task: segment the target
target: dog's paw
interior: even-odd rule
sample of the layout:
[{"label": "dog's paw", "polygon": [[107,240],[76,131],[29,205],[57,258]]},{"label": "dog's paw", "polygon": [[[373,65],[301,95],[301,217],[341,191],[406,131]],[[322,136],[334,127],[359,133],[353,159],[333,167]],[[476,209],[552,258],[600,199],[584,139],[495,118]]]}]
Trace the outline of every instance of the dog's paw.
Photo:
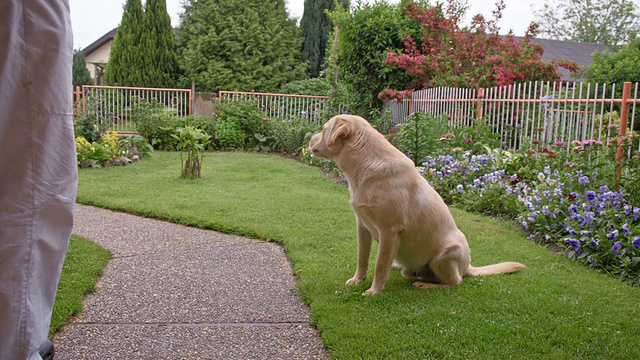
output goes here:
[{"label": "dog's paw", "polygon": [[376,295],[380,293],[381,291],[382,290],[374,289],[373,287],[365,291],[362,295],[365,296]]},{"label": "dog's paw", "polygon": [[346,281],[346,284],[347,286],[356,285],[360,283],[365,279],[363,278],[354,277]]}]

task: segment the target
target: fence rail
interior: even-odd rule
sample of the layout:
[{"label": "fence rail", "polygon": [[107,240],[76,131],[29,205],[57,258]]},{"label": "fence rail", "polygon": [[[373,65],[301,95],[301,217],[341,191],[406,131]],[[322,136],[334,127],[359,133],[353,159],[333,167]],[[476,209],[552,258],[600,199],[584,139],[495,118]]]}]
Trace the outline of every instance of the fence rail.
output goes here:
[{"label": "fence rail", "polygon": [[219,99],[220,103],[226,103],[236,101],[248,101],[256,103],[267,118],[295,119],[304,118],[318,122],[326,120],[326,115],[332,113],[329,96],[317,96],[248,92],[219,91]]},{"label": "fence rail", "polygon": [[77,109],[87,113],[95,115],[101,124],[115,131],[134,131],[133,116],[135,109],[146,103],[159,107],[173,115],[182,117],[192,114],[192,105],[193,99],[191,90],[185,89],[152,88],[138,87],[124,87],[104,86],[84,85],[81,89],[77,86],[74,92]]},{"label": "fence rail", "polygon": [[533,82],[500,87],[475,89],[455,88],[436,88],[414,91],[399,102],[389,101],[384,104],[384,109],[390,110],[392,121],[397,124],[406,122],[414,111],[421,111],[434,116],[445,116],[450,127],[468,126],[480,119],[484,119],[496,134],[500,135],[503,148],[517,150],[527,142],[539,143],[545,145],[563,143],[568,151],[572,141],[596,140],[604,143],[617,142],[627,135],[627,131],[635,129],[636,107],[639,84],[626,83],[622,86],[600,84]]}]

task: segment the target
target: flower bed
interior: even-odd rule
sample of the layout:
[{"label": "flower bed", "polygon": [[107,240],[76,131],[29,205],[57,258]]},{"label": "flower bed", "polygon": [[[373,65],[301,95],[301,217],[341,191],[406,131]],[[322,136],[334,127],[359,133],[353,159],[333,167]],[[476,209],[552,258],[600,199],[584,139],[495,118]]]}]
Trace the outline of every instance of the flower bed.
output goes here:
[{"label": "flower bed", "polygon": [[[640,208],[629,200],[638,196],[630,196],[622,187],[616,192],[607,181],[611,178],[594,170],[590,172],[584,170],[590,166],[599,167],[594,163],[577,163],[581,156],[570,152],[550,155],[550,149],[543,148],[517,154],[496,150],[491,153],[474,155],[469,151],[431,157],[418,169],[442,196],[446,202],[467,210],[501,216],[515,220],[526,230],[530,232],[530,239],[547,244],[558,244],[567,249],[568,256],[589,266],[610,273],[636,285],[640,285]],[[532,169],[545,162],[553,165],[544,165],[536,174]],[[609,170],[606,166],[600,166],[604,171]],[[555,158],[564,157],[559,161]]]}]

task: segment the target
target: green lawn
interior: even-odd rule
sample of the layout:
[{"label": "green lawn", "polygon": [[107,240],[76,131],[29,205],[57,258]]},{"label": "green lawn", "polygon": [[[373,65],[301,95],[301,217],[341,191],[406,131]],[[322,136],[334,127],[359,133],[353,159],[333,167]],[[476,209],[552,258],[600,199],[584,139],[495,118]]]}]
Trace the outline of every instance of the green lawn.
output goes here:
[{"label": "green lawn", "polygon": [[111,255],[109,251],[92,242],[77,236],[73,235],[70,240],[69,249],[63,267],[57,293],[53,311],[50,329],[50,335],[53,335],[58,329],[66,324],[69,317],[80,312],[83,308],[83,296],[87,293],[93,291],[98,277],[101,273]]},{"label": "green lawn", "polygon": [[461,286],[451,289],[417,290],[394,270],[383,293],[373,297],[360,296],[371,284],[372,269],[366,282],[355,287],[345,287],[344,282],[353,275],[356,263],[355,219],[349,205],[349,195],[345,186],[334,183],[315,168],[278,156],[243,153],[207,153],[204,159],[201,180],[191,181],[180,180],[180,159],[177,153],[154,152],[152,157],[127,167],[81,170],[78,197],[79,202],[277,242],[284,245],[298,278],[300,296],[310,306],[313,318],[333,358],[342,359],[589,359],[640,359],[640,290],[590,270],[529,241],[516,229],[493,219],[453,210],[458,225],[469,239],[475,266],[504,261],[518,261],[528,267],[517,274],[479,278],[467,278]]}]

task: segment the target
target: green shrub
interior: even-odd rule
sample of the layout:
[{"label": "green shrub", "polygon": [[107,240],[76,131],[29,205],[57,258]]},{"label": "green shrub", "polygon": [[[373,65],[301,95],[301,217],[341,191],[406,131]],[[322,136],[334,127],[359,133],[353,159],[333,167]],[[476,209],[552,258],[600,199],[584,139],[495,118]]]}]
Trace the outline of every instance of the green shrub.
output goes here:
[{"label": "green shrub", "polygon": [[302,149],[307,147],[311,136],[321,130],[321,126],[309,121],[308,119],[301,119],[289,120],[275,119],[270,122],[273,130],[273,137],[272,150],[274,151],[297,155]]},{"label": "green shrub", "polygon": [[100,119],[95,111],[91,111],[91,109],[87,109],[87,111],[80,111],[74,114],[74,133],[76,138],[79,137],[86,139],[90,143],[99,141],[104,132],[106,127],[102,125]]},{"label": "green shrub", "polygon": [[[270,124],[259,109],[257,105],[248,101],[236,101],[219,105],[216,112],[216,137],[221,147],[228,147],[250,149],[261,148],[259,147],[268,145],[264,143],[273,135]],[[243,135],[241,144],[237,138],[239,137],[238,128]],[[235,124],[233,126],[228,124]]]},{"label": "green shrub", "polygon": [[238,123],[226,118],[219,118],[216,123],[216,137],[218,144],[221,148],[242,149],[244,145],[245,134]]},{"label": "green shrub", "polygon": [[281,90],[281,93],[288,94],[304,95],[323,96],[329,96],[331,91],[331,85],[327,79],[323,78],[315,78],[311,79],[299,80],[291,82],[284,85]]},{"label": "green shrub", "polygon": [[171,136],[180,128],[183,128],[188,125],[201,130],[210,136],[214,136],[214,128],[213,119],[208,117],[192,115],[185,117],[177,117],[174,110],[165,108],[155,100],[150,101],[142,100],[134,106],[131,115],[137,131],[140,135],[149,141],[153,148],[161,150],[176,150],[179,142]]}]

